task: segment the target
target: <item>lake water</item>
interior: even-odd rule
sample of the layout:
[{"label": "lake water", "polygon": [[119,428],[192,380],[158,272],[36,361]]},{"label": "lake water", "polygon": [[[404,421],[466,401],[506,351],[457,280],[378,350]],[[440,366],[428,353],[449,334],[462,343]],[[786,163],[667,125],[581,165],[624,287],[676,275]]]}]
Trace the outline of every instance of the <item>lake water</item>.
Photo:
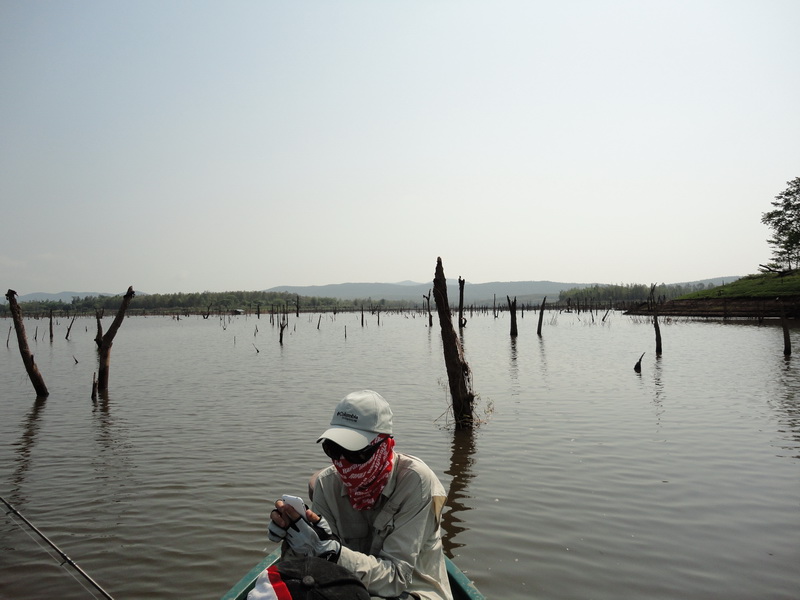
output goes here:
[{"label": "lake water", "polygon": [[[453,433],[446,416],[448,396],[438,323],[416,314],[366,315],[352,313],[291,316],[282,347],[268,317],[130,317],[123,323],[112,350],[109,401],[91,402],[92,375],[96,368],[94,319],[78,319],[66,341],[67,320],[60,319],[52,345],[42,337],[48,321],[25,320],[31,347],[51,393],[45,402],[36,402],[12,334],[9,347],[0,350],[0,493],[117,599],[218,598],[273,546],[266,538],[266,519],[273,500],[284,492],[304,495],[308,475],[328,462],[314,440],[327,425],[334,403],[351,391],[371,387],[384,395],[394,408],[397,449],[422,457],[439,475],[451,495],[444,525],[447,550],[490,599],[797,599],[800,586],[800,343],[793,341],[794,358],[784,358],[781,328],[771,325],[677,321],[662,324],[663,356],[655,357],[653,324],[616,313],[598,315],[546,312],[542,338],[536,336],[537,314],[524,313],[516,340],[510,339],[508,314],[472,316],[462,336],[485,423],[471,433]],[[7,515],[0,522],[0,598],[92,597]],[[644,351],[641,375],[632,367]]]}]

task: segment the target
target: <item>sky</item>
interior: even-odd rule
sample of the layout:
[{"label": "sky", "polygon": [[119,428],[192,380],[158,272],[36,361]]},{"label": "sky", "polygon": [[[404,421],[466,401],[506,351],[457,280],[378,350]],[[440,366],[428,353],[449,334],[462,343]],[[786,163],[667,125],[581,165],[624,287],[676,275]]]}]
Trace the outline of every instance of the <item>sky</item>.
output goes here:
[{"label": "sky", "polygon": [[130,286],[147,293],[259,290],[280,286],[364,282],[430,281],[440,256],[447,276],[474,282],[545,280],[582,283],[675,283],[753,273],[772,257],[761,215],[800,172],[800,3],[795,0],[563,0],[400,0],[51,1],[0,0],[0,287],[20,293],[64,291],[122,293]]}]

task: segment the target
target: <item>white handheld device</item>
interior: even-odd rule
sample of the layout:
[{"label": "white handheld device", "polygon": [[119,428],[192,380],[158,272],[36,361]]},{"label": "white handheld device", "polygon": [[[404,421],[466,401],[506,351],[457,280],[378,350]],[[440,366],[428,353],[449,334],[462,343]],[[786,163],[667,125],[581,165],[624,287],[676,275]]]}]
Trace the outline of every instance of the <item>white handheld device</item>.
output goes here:
[{"label": "white handheld device", "polygon": [[306,510],[304,502],[301,497],[285,494],[282,497],[282,499],[285,503],[293,508],[299,514],[301,518],[305,519],[305,512]]}]

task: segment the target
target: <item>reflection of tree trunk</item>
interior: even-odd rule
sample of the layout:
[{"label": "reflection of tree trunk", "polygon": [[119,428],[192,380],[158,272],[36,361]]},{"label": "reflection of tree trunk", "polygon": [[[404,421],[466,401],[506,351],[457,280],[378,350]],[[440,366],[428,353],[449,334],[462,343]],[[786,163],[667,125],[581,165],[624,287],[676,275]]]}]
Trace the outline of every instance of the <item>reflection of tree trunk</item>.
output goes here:
[{"label": "reflection of tree trunk", "polygon": [[15,488],[20,489],[25,482],[25,477],[30,465],[32,451],[35,444],[39,426],[39,420],[40,414],[44,408],[47,398],[39,396],[35,401],[33,407],[25,420],[22,435],[16,447],[16,459],[17,465],[12,476],[12,482]]},{"label": "reflection of tree trunk", "polygon": [[448,376],[449,388],[451,393],[456,429],[469,428],[473,426],[473,412],[474,394],[471,388],[471,373],[468,365],[464,357],[460,342],[453,327],[451,313],[447,293],[446,279],[443,269],[441,258],[437,258],[433,292],[440,323],[444,356]]},{"label": "reflection of tree trunk", "polygon": [[470,497],[467,493],[468,486],[473,477],[472,466],[474,462],[475,443],[474,430],[470,429],[453,431],[453,438],[450,467],[445,473],[452,477],[448,497],[448,508],[442,516],[442,528],[445,533],[443,543],[446,554],[452,558],[456,549],[464,545],[455,542],[456,535],[467,529],[463,524],[464,520],[457,515],[470,509],[462,501]]},{"label": "reflection of tree trunk", "polygon": [[47,397],[49,393],[43,378],[34,360],[34,356],[30,351],[26,334],[21,310],[16,300],[16,291],[9,289],[6,294],[15,328],[20,352],[24,365],[38,397]]},{"label": "reflection of tree trunk", "polygon": [[97,387],[98,391],[102,393],[108,391],[108,387],[110,363],[110,353],[114,338],[123,320],[128,307],[135,294],[133,288],[129,287],[124,297],[117,314],[108,331],[103,335],[101,320],[102,313],[98,312],[96,316],[97,320],[97,334],[95,340],[98,347],[98,374]]},{"label": "reflection of tree trunk", "polygon": [[783,331],[784,345],[784,356],[790,356],[792,351],[791,346],[790,334],[783,301],[779,299],[780,306],[781,322]]}]

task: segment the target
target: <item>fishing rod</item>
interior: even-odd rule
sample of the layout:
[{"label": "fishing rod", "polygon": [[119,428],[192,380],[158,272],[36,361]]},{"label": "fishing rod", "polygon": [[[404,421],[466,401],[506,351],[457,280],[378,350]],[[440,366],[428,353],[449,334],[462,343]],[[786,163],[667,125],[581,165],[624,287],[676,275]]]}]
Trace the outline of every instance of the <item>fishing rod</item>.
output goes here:
[{"label": "fishing rod", "polygon": [[7,501],[0,495],[0,499],[10,511],[6,514],[12,513],[21,520],[34,532],[59,554],[64,561],[62,564],[68,564],[72,567],[87,581],[106,598],[109,600],[114,600],[112,596],[105,591],[102,587],[65,553]]}]

